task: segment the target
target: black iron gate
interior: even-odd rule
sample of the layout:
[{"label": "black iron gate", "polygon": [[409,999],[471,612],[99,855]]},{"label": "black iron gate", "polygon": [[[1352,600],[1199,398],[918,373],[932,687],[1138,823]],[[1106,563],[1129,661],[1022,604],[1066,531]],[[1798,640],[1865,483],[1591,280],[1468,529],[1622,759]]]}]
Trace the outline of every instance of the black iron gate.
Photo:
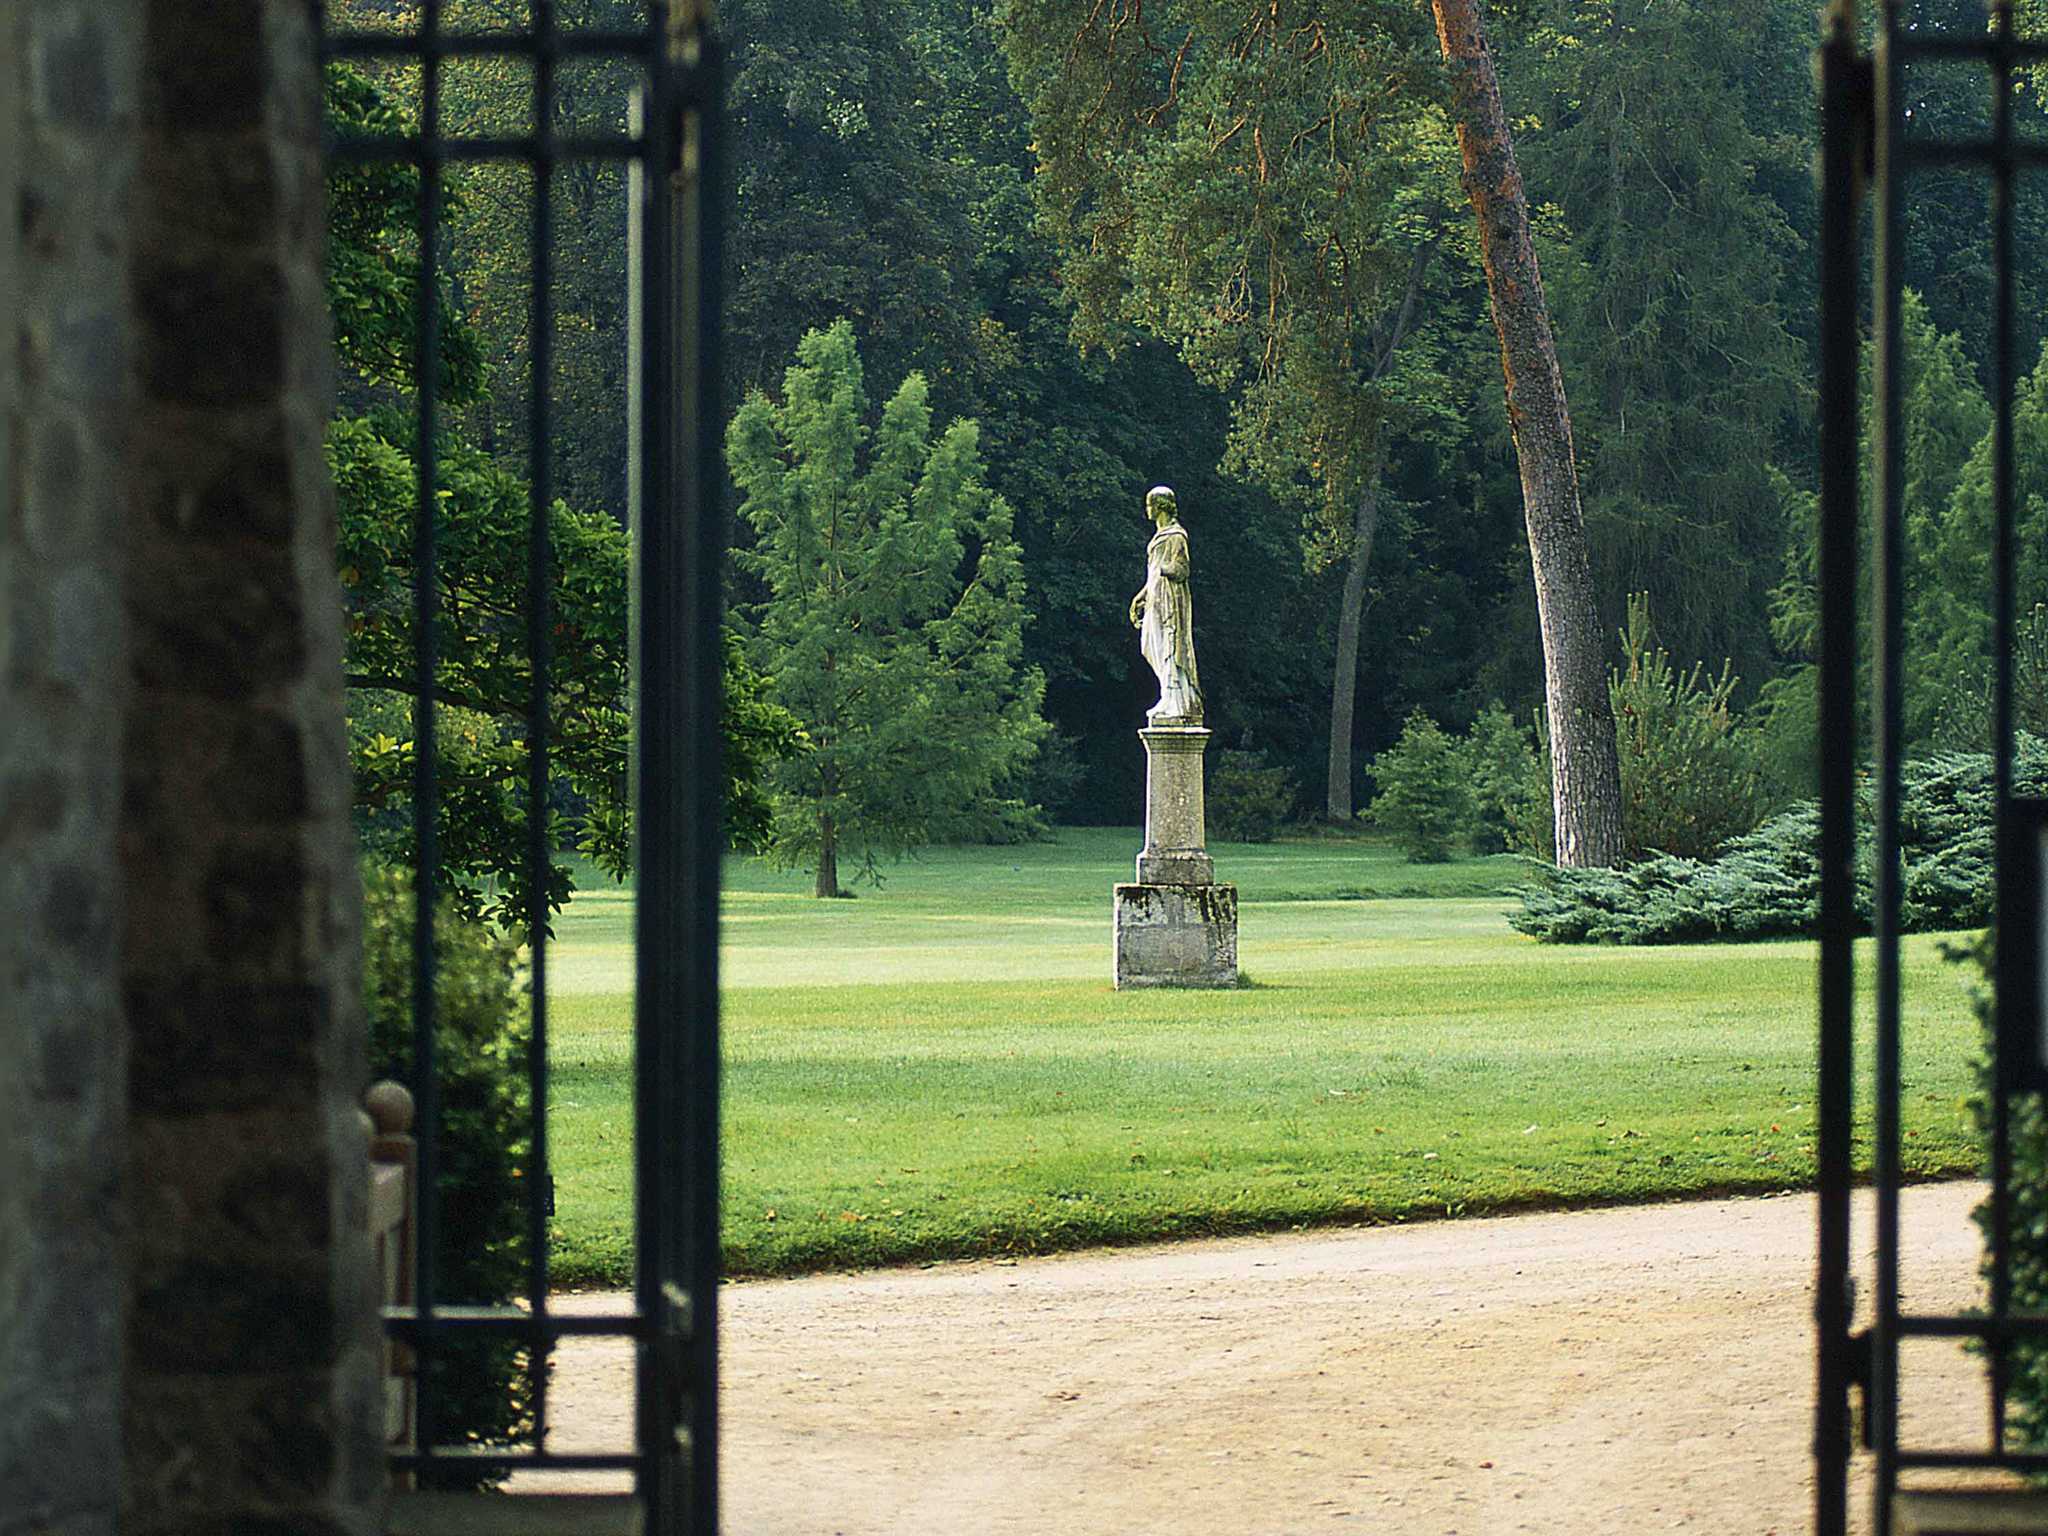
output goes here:
[{"label": "black iron gate", "polygon": [[[423,0],[391,27],[322,30],[326,59],[373,61],[417,71],[418,132],[330,139],[331,160],[408,164],[419,172],[415,549],[416,910],[413,1049],[420,1191],[411,1305],[386,1310],[386,1328],[428,1363],[450,1339],[481,1334],[517,1339],[539,1360],[566,1334],[630,1337],[636,1345],[636,1444],[571,1454],[550,1449],[544,1370],[535,1372],[530,1445],[449,1444],[441,1433],[432,1371],[419,1369],[415,1445],[393,1457],[395,1471],[415,1473],[458,1461],[481,1470],[630,1471],[649,1534],[717,1531],[718,1054],[716,956],[722,772],[719,753],[721,575],[725,541],[707,468],[718,463],[717,364],[721,59],[706,0],[652,0],[634,27],[614,31],[564,25],[554,0],[529,0],[525,26],[491,30],[450,29],[441,0]],[[439,1108],[435,1064],[436,749],[435,718],[436,517],[445,167],[488,160],[528,166],[532,174],[528,576],[524,615],[533,676],[524,734],[529,747],[527,890],[544,892],[549,861],[549,510],[554,503],[551,219],[556,171],[567,162],[596,160],[630,168],[630,492],[634,537],[635,800],[637,857],[635,1068],[636,1287],[632,1307],[600,1317],[550,1308],[546,912],[537,898],[530,931],[532,1160],[527,1181],[525,1307],[449,1306],[436,1277]],[[443,115],[443,69],[451,60],[516,60],[533,82],[528,131],[507,135],[472,134]],[[594,62],[613,64],[639,81],[631,119],[614,131],[559,131],[557,71]]]},{"label": "black iron gate", "polygon": [[[1980,24],[1965,31],[1924,26],[1897,0],[1859,23],[1854,0],[1835,0],[1826,13],[1820,63],[1823,122],[1821,238],[1822,372],[1821,647],[1822,941],[1820,996],[1818,1358],[1815,1531],[1838,1536],[1848,1527],[1854,1442],[1871,1452],[1874,1531],[1960,1529],[1931,1511],[1978,1497],[1964,1488],[1909,1508],[1899,1500],[1902,1474],[1937,1468],[1963,1474],[2048,1472],[2048,1456],[2016,1444],[2007,1409],[2016,1342],[2048,1337],[2048,1317],[2018,1312],[2014,1300],[2014,1100],[2041,1086],[2038,883],[2041,854],[2038,808],[2013,796],[2015,547],[2013,411],[2016,386],[2014,220],[2017,173],[2048,164],[2048,147],[2014,131],[2016,76],[2048,61],[2048,44],[2018,38],[2011,0],[1989,0]],[[1995,761],[1998,1037],[1986,1115],[1989,1135],[1985,1306],[1957,1316],[1905,1313],[1900,1304],[1902,1143],[1901,829],[1904,495],[1901,419],[1906,214],[1918,174],[1971,170],[1988,178],[1993,488],[1990,588],[1981,595],[1992,618],[1992,745]],[[1858,777],[1866,765],[1857,713],[1859,652],[1872,656],[1870,733],[1874,1029],[1869,1070],[1875,1258],[1859,1329],[1850,1236],[1856,1061],[1853,1032]],[[1989,1432],[1984,1444],[1927,1446],[1903,1441],[1900,1430],[1901,1342],[1916,1339],[1972,1340],[1984,1353]],[[1907,84],[1920,93],[1958,71],[1988,108],[1989,134],[1960,139],[1930,137],[1919,127]],[[1875,392],[1869,437],[1874,481],[1867,503],[1860,479],[1859,400],[1867,205]],[[1867,628],[1858,598],[1871,594]],[[1866,505],[1874,527],[1858,527]]]}]

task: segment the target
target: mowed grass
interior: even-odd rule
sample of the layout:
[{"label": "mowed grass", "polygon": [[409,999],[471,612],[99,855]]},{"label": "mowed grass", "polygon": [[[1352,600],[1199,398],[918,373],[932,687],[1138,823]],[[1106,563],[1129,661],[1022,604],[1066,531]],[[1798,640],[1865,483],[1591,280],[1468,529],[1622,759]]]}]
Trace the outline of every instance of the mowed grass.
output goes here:
[{"label": "mowed grass", "polygon": [[[1507,928],[1502,895],[1519,877],[1510,859],[1418,868],[1368,844],[1329,842],[1216,848],[1219,872],[1241,885],[1241,961],[1253,984],[1234,993],[1124,992],[1109,987],[1109,884],[1128,875],[1137,834],[1087,830],[1027,848],[943,849],[885,871],[886,885],[848,902],[815,902],[803,877],[735,860],[725,902],[725,1252],[732,1273],[769,1274],[1335,1222],[1388,1222],[1511,1209],[1795,1187],[1813,1177],[1814,955],[1807,943],[1633,949],[1542,947]],[[559,1275],[569,1282],[622,1282],[631,1270],[631,896],[602,886],[580,894],[560,922],[550,974]],[[1908,1171],[1923,1176],[1971,1172],[1977,1163],[1967,1104],[1975,1036],[1962,969],[1942,960],[1937,938],[1906,945]],[[1345,900],[1364,890],[1417,894]]]}]

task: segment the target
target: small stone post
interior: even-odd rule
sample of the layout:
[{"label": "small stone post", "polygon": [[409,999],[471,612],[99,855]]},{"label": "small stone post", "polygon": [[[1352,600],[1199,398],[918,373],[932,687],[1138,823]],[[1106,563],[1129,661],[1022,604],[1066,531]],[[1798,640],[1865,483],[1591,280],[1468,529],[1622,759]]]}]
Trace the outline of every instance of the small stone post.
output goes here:
[{"label": "small stone post", "polygon": [[1213,861],[1205,847],[1204,755],[1211,732],[1200,726],[1151,726],[1138,732],[1148,754],[1145,841],[1136,861],[1136,882],[1114,887],[1114,986],[1230,988],[1238,983],[1236,885],[1215,882]]},{"label": "small stone post", "polygon": [[[370,1231],[384,1305],[405,1306],[413,1303],[414,1245],[417,1228],[416,1145],[412,1131],[416,1109],[409,1089],[397,1082],[383,1079],[367,1089],[363,1101],[368,1130],[371,1189],[369,1204]],[[410,1346],[386,1337],[382,1359],[385,1443],[395,1450],[413,1449],[415,1363]],[[410,1487],[410,1473],[398,1476],[396,1486]]]}]

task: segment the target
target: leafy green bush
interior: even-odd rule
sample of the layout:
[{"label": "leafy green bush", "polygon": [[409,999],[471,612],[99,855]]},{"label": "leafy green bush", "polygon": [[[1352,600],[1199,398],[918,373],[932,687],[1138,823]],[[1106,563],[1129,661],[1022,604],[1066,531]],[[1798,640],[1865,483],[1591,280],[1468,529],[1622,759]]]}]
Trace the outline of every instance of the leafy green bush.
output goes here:
[{"label": "leafy green bush", "polygon": [[1737,722],[1729,703],[1737,680],[1726,665],[1718,678],[1705,679],[1701,663],[1680,674],[1662,646],[1654,646],[1647,593],[1630,596],[1622,638],[1624,667],[1610,676],[1610,694],[1616,725],[1621,784],[1624,849],[1631,858],[1654,852],[1703,858],[1731,837],[1754,828],[1765,804],[1763,771],[1756,750]]},{"label": "leafy green bush", "polygon": [[1549,766],[1536,734],[1523,727],[1496,701],[1485,707],[1475,719],[1463,745],[1475,803],[1472,837],[1474,850],[1481,853],[1516,852],[1551,858],[1554,840]]},{"label": "leafy green bush", "polygon": [[[524,1288],[525,1185],[532,1142],[526,1102],[527,1018],[514,989],[514,945],[486,923],[464,919],[452,896],[437,908],[436,1078],[440,1103],[437,1301],[462,1304],[504,1303]],[[372,1077],[411,1082],[414,898],[411,873],[371,863],[364,864],[364,988]],[[440,1348],[432,1361],[439,1441],[486,1443],[511,1441],[531,1427],[532,1365],[517,1342],[469,1340]],[[437,1486],[475,1486],[481,1475],[459,1471]]]},{"label": "leafy green bush", "polygon": [[[1731,842],[1711,861],[1663,854],[1619,870],[1534,868],[1534,881],[1522,890],[1523,911],[1510,917],[1515,928],[1549,942],[1666,943],[1813,935],[1819,920],[1818,804],[1806,801]],[[1992,841],[1993,763],[1989,754],[1950,753],[1904,765],[1901,787],[1901,924],[1906,931],[1969,928],[1990,922],[1995,896]],[[2015,755],[2015,792],[2030,797],[2048,793],[2048,744],[2023,734]],[[1866,928],[1874,911],[1868,837],[1858,859],[1857,909]],[[1861,787],[1860,824],[1867,829],[1873,819],[1873,788],[1867,780]]]},{"label": "leafy green bush", "polygon": [[[1624,853],[1632,860],[1659,853],[1702,859],[1730,838],[1753,829],[1774,798],[1764,758],[1764,737],[1737,719],[1730,703],[1737,680],[1726,666],[1718,677],[1707,678],[1700,663],[1681,674],[1654,641],[1647,595],[1635,594],[1629,600],[1626,626],[1621,633],[1622,665],[1608,675],[1622,789]],[[1474,798],[1473,841],[1476,852],[1510,851],[1550,860],[1555,850],[1549,755],[1540,711],[1533,738],[1496,702],[1479,713],[1464,744]]]},{"label": "leafy green bush", "polygon": [[1411,863],[1447,862],[1457,844],[1468,840],[1476,812],[1470,768],[1462,746],[1419,709],[1410,715],[1397,742],[1374,759],[1370,770],[1378,791],[1365,815],[1396,842]]},{"label": "leafy green bush", "polygon": [[1708,861],[1662,854],[1618,869],[1568,869],[1533,864],[1534,880],[1520,891],[1524,910],[1509,917],[1514,928],[1548,942],[1677,943],[1726,938],[1758,938],[1808,933],[1818,924],[1818,809],[1811,802],[1785,813],[1726,845],[1720,857]]},{"label": "leafy green bush", "polygon": [[1209,834],[1219,841],[1270,842],[1294,809],[1296,793],[1292,778],[1284,767],[1271,765],[1262,754],[1246,751],[1226,751],[1218,753],[1207,784],[1206,807]]}]

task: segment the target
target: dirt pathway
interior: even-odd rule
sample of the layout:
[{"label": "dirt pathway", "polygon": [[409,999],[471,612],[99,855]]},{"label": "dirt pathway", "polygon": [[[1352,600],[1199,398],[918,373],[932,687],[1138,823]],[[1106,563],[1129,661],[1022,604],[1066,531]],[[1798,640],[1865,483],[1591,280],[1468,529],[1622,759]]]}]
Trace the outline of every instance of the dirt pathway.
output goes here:
[{"label": "dirt pathway", "polygon": [[[1399,1536],[1688,1531],[1790,1535],[1809,1526],[1813,1201],[1773,1198],[1345,1231],[729,1286],[725,1291],[725,1526],[734,1536],[1172,1532],[1179,1536],[1357,1530]],[[1975,1298],[1974,1186],[1945,1185],[1908,1192],[1906,1292],[1913,1307],[1960,1307]],[[630,1433],[630,1373],[624,1356],[573,1340],[560,1355],[554,1399],[559,1449],[618,1442]],[[1983,1435],[1982,1392],[1971,1364],[1943,1345],[1941,1358],[1908,1362],[1907,1427],[1953,1443]]]}]

